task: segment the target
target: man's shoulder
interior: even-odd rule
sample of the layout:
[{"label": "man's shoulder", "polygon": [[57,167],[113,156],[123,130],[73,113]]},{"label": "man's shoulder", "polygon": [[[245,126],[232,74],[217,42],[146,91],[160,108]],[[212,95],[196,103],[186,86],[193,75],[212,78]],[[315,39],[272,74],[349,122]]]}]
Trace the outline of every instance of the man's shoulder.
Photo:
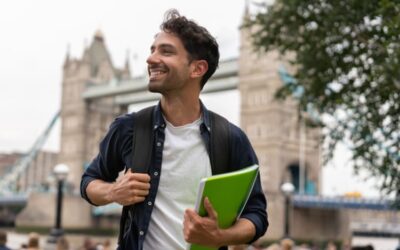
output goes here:
[{"label": "man's shoulder", "polygon": [[142,110],[143,111],[148,111],[153,112],[153,109],[157,106],[149,106],[149,107],[133,112],[124,114],[117,117],[115,119],[111,124],[110,126],[110,130],[112,131],[114,130],[121,131],[121,130],[129,133],[132,132],[133,128],[135,124],[135,118],[136,120],[139,115],[142,118],[141,114],[143,114]]},{"label": "man's shoulder", "polygon": [[128,123],[132,123],[134,119],[135,112],[131,112],[133,113],[129,113],[123,114],[117,117],[114,122],[122,124]]},{"label": "man's shoulder", "polygon": [[228,124],[230,133],[230,137],[234,139],[242,139],[247,137],[244,131],[237,125],[233,123],[228,120]]},{"label": "man's shoulder", "polygon": [[115,118],[113,122],[110,125],[106,137],[119,138],[124,138],[124,137],[132,134],[133,132],[134,117],[134,113],[128,113],[119,116]]},{"label": "man's shoulder", "polygon": [[226,119],[228,126],[227,128],[229,129],[229,135],[231,142],[231,143],[241,145],[243,146],[248,144],[250,143],[248,138],[245,132],[237,125],[233,123],[224,117],[220,115],[218,115]]},{"label": "man's shoulder", "polygon": [[117,128],[132,127],[134,122],[134,114],[136,113],[128,113],[121,115],[115,118],[115,119],[112,123],[110,127],[113,128]]},{"label": "man's shoulder", "polygon": [[208,110],[208,111],[211,115],[212,113],[218,117],[218,116],[221,117],[216,119],[222,119],[226,120],[227,124],[227,129],[229,129],[230,135],[231,137],[236,138],[246,137],[246,135],[242,129],[238,126],[233,123],[228,119],[222,115],[211,110]]}]

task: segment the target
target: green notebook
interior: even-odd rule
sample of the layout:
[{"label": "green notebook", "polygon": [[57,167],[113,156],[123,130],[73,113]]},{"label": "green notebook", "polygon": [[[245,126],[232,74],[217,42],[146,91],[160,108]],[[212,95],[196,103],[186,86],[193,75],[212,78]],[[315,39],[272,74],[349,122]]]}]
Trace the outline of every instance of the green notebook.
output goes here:
[{"label": "green notebook", "polygon": [[[254,165],[249,167],[232,172],[216,175],[202,179],[199,185],[199,189],[195,208],[201,217],[207,215],[204,205],[204,198],[208,197],[211,203],[218,214],[218,223],[221,228],[227,228],[234,224],[236,220],[241,214],[250,194],[258,174],[259,165]],[[212,250],[218,248],[210,248],[193,244],[188,246],[188,249],[193,250]]]}]

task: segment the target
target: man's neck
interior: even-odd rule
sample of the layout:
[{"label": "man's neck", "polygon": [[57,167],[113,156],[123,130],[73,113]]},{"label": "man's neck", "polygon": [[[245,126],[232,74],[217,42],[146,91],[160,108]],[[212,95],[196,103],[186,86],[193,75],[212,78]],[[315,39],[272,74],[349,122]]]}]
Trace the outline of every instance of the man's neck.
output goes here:
[{"label": "man's neck", "polygon": [[201,109],[200,102],[199,98],[170,98],[163,96],[161,99],[161,105],[163,114],[168,121],[175,126],[180,126],[191,123],[199,118],[201,114]]}]

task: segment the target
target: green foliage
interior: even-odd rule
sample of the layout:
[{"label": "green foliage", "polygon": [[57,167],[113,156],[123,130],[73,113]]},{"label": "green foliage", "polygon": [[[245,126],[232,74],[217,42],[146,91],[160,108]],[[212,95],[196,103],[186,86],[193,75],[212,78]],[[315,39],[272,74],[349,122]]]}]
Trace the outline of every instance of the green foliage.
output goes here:
[{"label": "green foliage", "polygon": [[326,0],[276,0],[273,5],[260,4],[258,13],[251,17],[247,24],[253,28],[253,40],[255,47],[262,51],[279,50],[283,55],[294,52],[295,56],[292,62],[297,70],[294,76],[297,80],[295,84],[283,87],[276,95],[286,97],[290,91],[300,86],[305,90],[299,101],[302,111],[311,103],[322,118],[328,149],[325,159],[330,160],[333,151],[339,141],[343,141],[350,145],[356,170],[363,168],[368,170],[374,176],[379,178],[382,190],[388,193],[394,192],[400,196],[400,44],[400,0],[371,0],[367,1],[351,0],[330,1]]}]

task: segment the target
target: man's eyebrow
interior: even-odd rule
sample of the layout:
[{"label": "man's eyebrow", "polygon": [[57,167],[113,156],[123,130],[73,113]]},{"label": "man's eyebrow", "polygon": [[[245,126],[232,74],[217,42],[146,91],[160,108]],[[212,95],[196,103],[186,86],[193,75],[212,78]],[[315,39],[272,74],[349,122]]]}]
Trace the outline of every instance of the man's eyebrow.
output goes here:
[{"label": "man's eyebrow", "polygon": [[174,49],[175,51],[175,46],[174,46],[170,44],[160,44],[159,46],[160,48],[169,49]]},{"label": "man's eyebrow", "polygon": [[150,48],[151,52],[152,51],[157,47],[161,48],[162,49],[170,49],[175,51],[176,50],[175,46],[172,45],[167,43],[163,43],[165,44],[160,44],[156,46],[157,45],[152,45]]}]

